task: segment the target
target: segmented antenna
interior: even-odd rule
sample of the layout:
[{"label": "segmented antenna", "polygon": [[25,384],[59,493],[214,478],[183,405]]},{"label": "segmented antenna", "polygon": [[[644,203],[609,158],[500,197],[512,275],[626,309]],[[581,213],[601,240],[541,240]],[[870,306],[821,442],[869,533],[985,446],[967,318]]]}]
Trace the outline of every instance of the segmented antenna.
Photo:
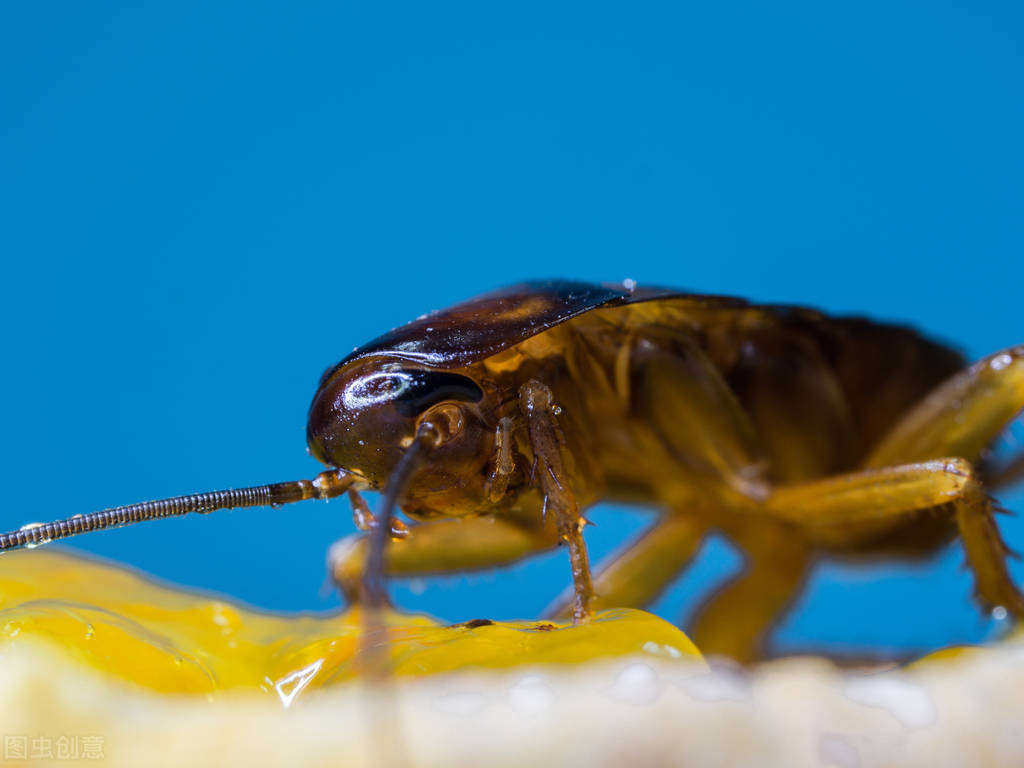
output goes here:
[{"label": "segmented antenna", "polygon": [[413,441],[406,449],[389,478],[377,516],[376,524],[369,534],[369,549],[363,574],[363,590],[370,612],[382,611],[388,604],[385,582],[384,554],[392,529],[392,520],[396,506],[409,481],[424,459],[429,448],[436,440],[436,435],[432,427],[428,425],[418,432]]},{"label": "segmented antenna", "polygon": [[406,448],[389,478],[376,518],[376,522],[369,535],[369,547],[362,575],[362,598],[366,601],[363,617],[365,631],[361,639],[359,655],[359,663],[363,673],[379,680],[387,679],[390,672],[388,657],[388,642],[385,632],[385,612],[389,605],[386,587],[384,555],[391,531],[393,514],[400,498],[413,475],[426,457],[430,447],[438,442],[436,429],[427,422],[419,428],[412,443]]},{"label": "segmented antenna", "polygon": [[43,524],[28,525],[19,530],[0,535],[0,552],[28,546],[34,546],[84,533],[151,520],[183,515],[193,512],[205,514],[216,510],[285,504],[310,499],[328,499],[344,493],[353,483],[355,478],[341,469],[324,471],[312,480],[302,480],[259,486],[175,497],[117,507]]}]

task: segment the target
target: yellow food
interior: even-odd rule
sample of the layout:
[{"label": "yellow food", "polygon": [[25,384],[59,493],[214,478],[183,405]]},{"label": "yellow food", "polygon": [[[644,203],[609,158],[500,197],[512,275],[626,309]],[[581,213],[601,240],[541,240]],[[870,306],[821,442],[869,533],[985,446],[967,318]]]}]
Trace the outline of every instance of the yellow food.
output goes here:
[{"label": "yellow food", "polygon": [[[304,692],[352,680],[357,675],[359,640],[363,627],[357,611],[320,615],[267,613],[224,600],[162,586],[128,570],[54,551],[8,553],[0,559],[0,652],[13,645],[49,641],[67,655],[106,674],[158,692],[215,695],[224,691],[255,690],[277,696],[286,707]],[[532,621],[443,626],[428,617],[394,613],[389,616],[388,654],[394,675],[425,675],[467,668],[493,668],[581,662],[597,658],[640,654],[664,659],[699,658],[699,652],[680,630],[653,615],[631,609],[601,612],[590,624],[579,626]]]}]

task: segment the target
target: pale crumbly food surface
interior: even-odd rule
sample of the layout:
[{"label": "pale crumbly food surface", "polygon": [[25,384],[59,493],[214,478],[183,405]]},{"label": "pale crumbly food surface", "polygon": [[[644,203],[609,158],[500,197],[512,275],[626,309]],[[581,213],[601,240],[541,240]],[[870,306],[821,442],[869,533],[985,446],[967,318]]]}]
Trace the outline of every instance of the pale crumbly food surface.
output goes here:
[{"label": "pale crumbly food surface", "polygon": [[[766,766],[1018,766],[1024,753],[1023,649],[1011,648],[980,652],[953,661],[933,662],[915,670],[867,675],[843,674],[823,660],[801,659],[768,664],[749,674],[718,671],[676,661],[632,657],[571,665],[468,672],[399,679],[383,690],[353,683],[314,692],[289,709],[255,693],[239,693],[211,703],[199,695],[169,695],[133,688],[73,663],[54,649],[23,647],[0,658],[0,709],[8,758],[24,736],[27,755],[44,738],[55,755],[59,739],[77,747],[78,760],[120,766],[403,765],[418,766],[541,765],[596,766],[721,765]],[[35,761],[65,764],[67,757]]]}]

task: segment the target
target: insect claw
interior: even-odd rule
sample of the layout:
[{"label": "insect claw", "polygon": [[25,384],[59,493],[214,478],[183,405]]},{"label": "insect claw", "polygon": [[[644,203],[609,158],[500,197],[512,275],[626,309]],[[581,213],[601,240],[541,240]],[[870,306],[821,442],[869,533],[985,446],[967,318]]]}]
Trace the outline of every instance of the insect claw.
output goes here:
[{"label": "insect claw", "polygon": [[577,519],[576,529],[577,527],[577,532],[581,534],[587,526],[592,526],[596,525],[593,522],[581,515]]}]

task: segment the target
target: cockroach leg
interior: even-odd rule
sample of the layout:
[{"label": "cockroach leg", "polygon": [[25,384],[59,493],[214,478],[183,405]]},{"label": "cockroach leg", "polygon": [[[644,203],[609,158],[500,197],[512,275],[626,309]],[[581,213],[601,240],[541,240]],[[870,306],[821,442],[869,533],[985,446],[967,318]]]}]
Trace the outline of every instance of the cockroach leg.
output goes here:
[{"label": "cockroach leg", "polygon": [[[376,520],[367,503],[360,493],[353,487],[348,493],[353,515],[353,522],[360,531],[370,531],[376,524]],[[398,518],[392,516],[391,523],[391,536],[393,540],[405,538],[409,531],[408,526]]]},{"label": "cockroach leg", "polygon": [[[388,576],[409,577],[487,569],[510,564],[528,556],[554,547],[557,541],[552,529],[531,529],[497,518],[475,518],[449,519],[413,525],[405,538],[399,541],[392,540],[385,557],[385,572]],[[368,540],[366,534],[353,534],[338,541],[330,549],[328,555],[328,571],[350,604],[359,604],[361,579],[365,565]]]},{"label": "cockroach leg", "polygon": [[776,482],[797,482],[830,474],[853,465],[857,433],[848,401],[833,370],[820,350],[811,344],[803,343],[764,330],[750,333],[740,349],[737,361],[730,371],[728,380],[730,388],[740,400],[754,427],[771,466],[771,477]]},{"label": "cockroach leg", "polygon": [[742,497],[757,499],[765,494],[765,485],[762,479],[765,457],[750,420],[731,390],[705,354],[690,342],[670,352],[650,344],[638,346],[634,356],[635,385],[634,398],[637,407],[664,444],[678,460],[682,469],[693,468],[707,478],[719,478]]},{"label": "cockroach leg", "polygon": [[1024,409],[1024,344],[992,354],[950,378],[933,390],[895,424],[861,465],[867,469],[925,460],[939,456],[957,456],[973,462]]},{"label": "cockroach leg", "polygon": [[503,417],[499,421],[495,431],[494,456],[492,460],[492,467],[487,482],[486,491],[491,501],[497,501],[503,498],[507,491],[510,479],[514,475],[516,468],[514,449],[514,422],[511,418]]},{"label": "cockroach leg", "polygon": [[776,518],[799,526],[801,537],[813,545],[832,548],[853,547],[873,540],[927,512],[952,516],[960,535],[976,584],[976,597],[985,606],[1002,606],[1017,618],[1024,618],[1024,598],[1011,580],[1005,562],[1009,551],[1000,534],[994,515],[996,509],[969,461],[959,458],[947,458],[900,466],[864,470],[809,482],[778,487],[764,505],[764,509]]},{"label": "cockroach leg", "polygon": [[798,595],[809,571],[811,556],[805,544],[786,527],[759,520],[744,531],[730,531],[730,539],[737,544],[745,559],[743,569],[702,602],[690,623],[689,633],[703,653],[727,656],[743,663],[751,662],[764,656],[764,645],[771,629],[775,626]]},{"label": "cockroach leg", "polygon": [[520,408],[526,423],[529,440],[536,464],[535,480],[544,499],[546,509],[554,512],[559,539],[568,545],[574,586],[573,617],[576,624],[590,619],[594,593],[588,557],[582,531],[586,523],[580,512],[578,503],[571,487],[563,458],[563,448],[556,420],[556,405],[549,387],[536,380],[530,380],[519,389]]},{"label": "cockroach leg", "polygon": [[[645,607],[679,576],[699,550],[707,527],[692,516],[680,513],[667,513],[638,537],[611,555],[597,567],[594,582],[595,597],[592,606],[595,610],[616,607]],[[546,616],[561,617],[571,615],[574,592],[571,588],[562,593],[545,612]]]},{"label": "cockroach leg", "polygon": [[353,521],[356,527],[362,531],[368,531],[372,529],[374,522],[374,517],[367,503],[360,493],[354,489],[350,489],[348,493],[350,504],[352,509]]}]

